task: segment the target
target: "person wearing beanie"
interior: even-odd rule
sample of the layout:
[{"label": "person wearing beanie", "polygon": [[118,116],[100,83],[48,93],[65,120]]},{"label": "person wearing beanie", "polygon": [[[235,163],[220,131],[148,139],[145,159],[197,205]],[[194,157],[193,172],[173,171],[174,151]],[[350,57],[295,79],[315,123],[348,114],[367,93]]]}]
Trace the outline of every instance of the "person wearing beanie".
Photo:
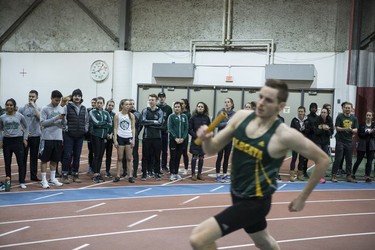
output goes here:
[{"label": "person wearing beanie", "polygon": [[65,129],[63,133],[64,143],[62,166],[63,182],[65,184],[69,184],[70,182],[68,175],[70,172],[73,178],[73,182],[81,183],[81,181],[79,178],[79,169],[80,159],[84,137],[88,130],[89,119],[88,114],[86,107],[82,103],[82,91],[79,89],[75,89],[72,93],[71,97],[71,101],[64,107],[66,116],[65,117],[66,125]]}]

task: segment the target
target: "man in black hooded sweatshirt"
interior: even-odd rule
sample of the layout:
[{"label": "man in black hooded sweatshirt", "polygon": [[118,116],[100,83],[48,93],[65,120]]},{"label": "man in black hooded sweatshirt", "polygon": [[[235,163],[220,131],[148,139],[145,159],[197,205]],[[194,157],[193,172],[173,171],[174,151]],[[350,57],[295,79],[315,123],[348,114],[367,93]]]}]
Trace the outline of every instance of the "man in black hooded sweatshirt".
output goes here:
[{"label": "man in black hooded sweatshirt", "polygon": [[[307,116],[307,118],[305,122],[305,133],[304,131],[305,136],[311,140],[311,141],[315,141],[314,127],[314,125],[318,116],[316,114],[318,107],[317,103],[314,103],[314,102],[310,104],[309,109],[310,113]],[[306,159],[306,161],[304,163],[303,170],[303,174],[305,178],[309,178],[308,174],[307,173],[307,167],[308,159]]]}]

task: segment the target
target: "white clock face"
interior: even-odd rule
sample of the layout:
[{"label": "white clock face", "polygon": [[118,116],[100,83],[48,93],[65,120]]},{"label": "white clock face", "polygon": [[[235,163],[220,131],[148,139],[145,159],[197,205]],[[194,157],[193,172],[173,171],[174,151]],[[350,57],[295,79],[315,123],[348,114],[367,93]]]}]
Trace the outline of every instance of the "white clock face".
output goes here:
[{"label": "white clock face", "polygon": [[92,63],[90,70],[90,74],[93,79],[93,80],[98,81],[100,82],[105,80],[108,77],[109,73],[109,69],[107,63],[101,60],[98,60]]}]

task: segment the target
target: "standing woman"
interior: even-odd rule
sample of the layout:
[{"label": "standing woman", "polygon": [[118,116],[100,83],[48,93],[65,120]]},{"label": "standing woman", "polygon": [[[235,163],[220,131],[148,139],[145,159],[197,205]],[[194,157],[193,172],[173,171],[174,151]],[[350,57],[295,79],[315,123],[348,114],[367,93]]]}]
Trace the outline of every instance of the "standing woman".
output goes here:
[{"label": "standing woman", "polygon": [[103,97],[97,97],[96,107],[90,111],[89,115],[90,119],[90,123],[91,129],[90,128],[91,136],[91,141],[94,155],[93,164],[93,173],[94,171],[93,181],[97,183],[105,181],[100,174],[101,165],[105,149],[105,143],[112,124],[111,118],[109,113],[103,109],[104,103],[105,102]]},{"label": "standing woman", "polygon": [[[313,124],[314,135],[315,133],[314,141],[316,145],[320,148],[329,156],[330,139],[333,134],[334,131],[333,122],[332,118],[327,114],[329,114],[327,109],[326,108],[322,108],[320,114],[316,119],[316,121],[314,125]],[[325,183],[325,179],[321,177],[320,181],[321,183]]]},{"label": "standing woman", "polygon": [[[204,102],[198,102],[190,120],[189,121],[189,133],[192,137],[190,148],[190,152],[193,156],[191,162],[191,173],[193,181],[200,180],[204,180],[202,173],[204,158],[205,153],[204,152],[201,145],[197,145],[194,141],[197,137],[196,133],[199,128],[203,125],[207,125],[207,126],[211,123],[210,121],[208,107]],[[198,174],[196,177],[195,173],[196,163],[198,159]]]},{"label": "standing woman", "polygon": [[365,182],[371,182],[372,180],[370,177],[373,158],[374,158],[375,146],[375,123],[372,122],[373,116],[373,112],[366,112],[366,118],[365,123],[359,125],[358,133],[359,141],[357,147],[357,159],[353,167],[352,178],[356,180],[355,175],[358,168],[363,159],[366,153],[367,160],[365,170]]},{"label": "standing woman", "polygon": [[[229,142],[223,149],[219,151],[217,155],[216,166],[216,181],[219,182],[230,182],[230,179],[227,173],[229,161],[229,157],[232,149],[232,141]],[[223,112],[227,113],[226,114],[226,118],[222,120],[218,126],[218,131],[219,131],[225,128],[229,120],[235,113],[235,111],[233,111],[234,107],[234,103],[232,98],[226,98],[225,100],[224,107],[218,112],[217,116],[218,116]],[[222,161],[223,159],[223,176],[220,175],[220,170]]]},{"label": "standing woman", "polygon": [[135,116],[130,112],[131,106],[131,101],[128,99],[123,99],[120,103],[120,112],[115,115],[114,120],[114,144],[117,149],[118,158],[117,159],[117,174],[113,181],[117,183],[120,179],[121,172],[123,159],[125,152],[126,159],[127,173],[129,177],[129,183],[135,183],[134,178],[132,174],[133,165],[132,163],[133,159],[132,150],[135,144]]},{"label": "standing woman", "polygon": [[169,164],[170,168],[170,181],[178,180],[182,179],[179,174],[179,169],[180,161],[182,153],[184,147],[184,143],[188,137],[188,120],[186,115],[181,112],[181,103],[176,101],[173,105],[174,114],[173,112],[168,118],[167,126],[169,133],[169,138],[170,160]]},{"label": "standing woman", "polygon": [[[186,175],[188,174],[188,168],[189,160],[188,151],[189,135],[183,143],[183,151],[182,151],[184,166],[184,170],[183,174]],[[181,103],[182,113],[186,115],[187,116],[187,120],[189,121],[191,117],[189,101],[188,100],[188,99],[183,98],[185,99],[181,99]]]},{"label": "standing woman", "polygon": [[111,178],[112,176],[110,172],[112,156],[113,148],[113,142],[114,144],[113,137],[113,122],[115,114],[113,111],[115,104],[115,103],[112,99],[108,101],[107,101],[105,110],[108,112],[111,118],[112,122],[112,126],[109,130],[108,132],[107,139],[105,147],[106,157],[106,177]]},{"label": "standing woman", "polygon": [[11,177],[11,168],[12,154],[14,153],[16,157],[17,165],[18,163],[19,181],[20,187],[24,189],[26,188],[25,181],[26,171],[26,167],[23,162],[24,154],[24,149],[27,145],[28,133],[29,135],[27,123],[23,115],[17,112],[16,111],[16,101],[12,98],[6,101],[5,105],[6,113],[0,116],[0,148],[3,148],[3,153],[5,165],[6,175],[7,177]]}]

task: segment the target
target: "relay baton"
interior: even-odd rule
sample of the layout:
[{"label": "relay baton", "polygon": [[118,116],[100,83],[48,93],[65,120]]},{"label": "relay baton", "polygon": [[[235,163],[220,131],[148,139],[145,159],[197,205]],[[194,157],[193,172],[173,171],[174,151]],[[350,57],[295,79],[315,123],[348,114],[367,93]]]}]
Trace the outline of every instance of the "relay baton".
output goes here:
[{"label": "relay baton", "polygon": [[[212,122],[208,127],[207,129],[207,133],[209,133],[213,131],[220,123],[221,121],[227,117],[227,116],[226,112],[221,112]],[[194,142],[196,145],[200,145],[202,144],[202,140],[200,138],[196,138],[194,141]]]}]

